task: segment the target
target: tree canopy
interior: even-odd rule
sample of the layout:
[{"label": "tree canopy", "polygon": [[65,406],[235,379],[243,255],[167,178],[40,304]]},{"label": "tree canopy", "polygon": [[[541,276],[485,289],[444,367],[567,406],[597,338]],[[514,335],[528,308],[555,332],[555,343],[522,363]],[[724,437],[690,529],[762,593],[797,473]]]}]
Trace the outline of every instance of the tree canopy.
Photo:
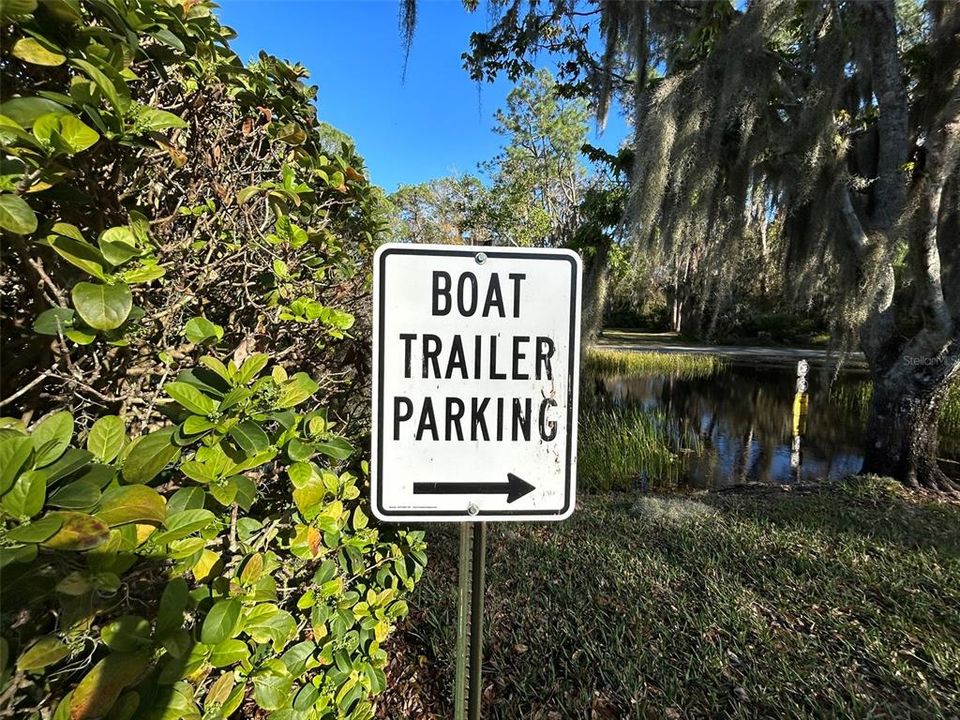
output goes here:
[{"label": "tree canopy", "polygon": [[[936,468],[933,426],[947,386],[960,369],[960,264],[955,237],[958,223],[957,176],[960,64],[959,12],[955,4],[934,2],[808,3],[780,0],[735,6],[726,0],[705,3],[553,0],[549,3],[503,2],[489,32],[474,34],[464,61],[474,78],[489,78],[502,71],[515,78],[531,71],[537,51],[560,52],[564,92],[590,96],[601,119],[616,94],[630,103],[635,124],[632,196],[626,207],[636,250],[667,258],[681,250],[700,267],[701,302],[720,308],[742,259],[749,260],[757,246],[742,241],[757,222],[778,218],[780,239],[788,249],[783,271],[797,297],[826,292],[833,300],[838,329],[856,337],[872,368],[876,392],[869,425],[866,469],[892,474],[909,483],[945,488],[953,486]],[[588,37],[599,30],[605,50],[592,53]]]}]

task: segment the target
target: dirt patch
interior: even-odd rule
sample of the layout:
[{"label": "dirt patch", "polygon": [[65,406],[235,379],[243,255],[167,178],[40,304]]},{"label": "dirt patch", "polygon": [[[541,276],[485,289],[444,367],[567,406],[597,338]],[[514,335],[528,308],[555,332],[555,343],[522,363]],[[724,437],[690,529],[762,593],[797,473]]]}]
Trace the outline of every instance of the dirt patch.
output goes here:
[{"label": "dirt patch", "polygon": [[409,618],[399,626],[384,647],[390,659],[386,668],[387,688],[376,700],[376,717],[382,720],[445,720],[451,716],[449,698],[452,691],[440,677],[430,652],[411,630],[420,620],[419,613],[413,612]]}]

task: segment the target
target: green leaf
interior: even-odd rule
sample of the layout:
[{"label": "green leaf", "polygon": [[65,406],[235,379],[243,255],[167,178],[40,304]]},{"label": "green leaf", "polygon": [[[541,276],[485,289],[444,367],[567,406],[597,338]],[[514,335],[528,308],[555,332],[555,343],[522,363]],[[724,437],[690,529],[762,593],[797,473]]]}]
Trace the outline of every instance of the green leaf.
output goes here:
[{"label": "green leaf", "polygon": [[213,667],[218,668],[236,664],[244,661],[248,659],[250,654],[250,650],[244,641],[237,639],[225,639],[213,647],[209,660]]},{"label": "green leaf", "polygon": [[45,243],[54,249],[59,255],[72,264],[98,279],[106,281],[107,277],[103,267],[108,263],[99,251],[80,237],[78,238],[68,233],[73,226],[61,223],[53,226],[53,232],[45,238]]},{"label": "green leaf", "polygon": [[122,283],[111,285],[80,282],[74,286],[71,295],[76,310],[85,323],[96,330],[112,330],[120,327],[129,315],[132,307],[132,294],[128,286]]},{"label": "green leaf", "polygon": [[74,429],[74,422],[72,414],[66,410],[47,415],[32,428],[31,434],[36,452],[34,467],[42,467],[51,463],[62,455],[71,440]]},{"label": "green leaf", "polygon": [[35,232],[38,226],[38,221],[35,213],[21,197],[11,194],[2,194],[0,198],[0,227],[14,234],[25,235]]},{"label": "green leaf", "polygon": [[72,327],[75,315],[74,309],[55,307],[44,311],[38,315],[33,324],[33,331],[39,334],[56,336],[64,333]]},{"label": "green leaf", "polygon": [[46,11],[52,14],[58,21],[66,23],[75,24],[79,23],[82,18],[79,5],[79,0],[45,0],[44,2]]},{"label": "green leaf", "polygon": [[0,495],[6,493],[13,484],[19,472],[24,466],[33,451],[34,445],[33,441],[29,436],[6,433],[0,436]]},{"label": "green leaf", "polygon": [[90,464],[93,458],[92,454],[84,450],[68,447],[56,461],[42,468],[33,471],[44,478],[47,483],[51,484],[81,469]]},{"label": "green leaf", "polygon": [[299,372],[281,385],[280,398],[277,404],[277,408],[289,408],[299,404],[309,398],[318,390],[319,386],[310,376],[303,372]]},{"label": "green leaf", "polygon": [[194,435],[205,432],[217,426],[218,422],[196,415],[190,415],[184,422],[182,426],[183,433],[187,435]]},{"label": "green leaf", "polygon": [[187,123],[178,116],[170,112],[158,109],[146,105],[142,105],[137,108],[138,116],[136,126],[138,130],[145,131],[161,131],[172,128],[187,128]]},{"label": "green leaf", "polygon": [[69,330],[65,333],[66,337],[78,345],[83,346],[91,344],[96,338],[97,335],[74,329],[73,330]]},{"label": "green leaf", "polygon": [[269,356],[265,353],[256,353],[245,359],[237,374],[237,382],[241,385],[246,385],[260,373],[269,361]]},{"label": "green leaf", "polygon": [[183,334],[190,342],[198,345],[214,341],[218,341],[223,338],[224,332],[222,327],[202,317],[194,317],[188,321],[184,327]]},{"label": "green leaf", "polygon": [[216,645],[232,637],[236,632],[242,609],[240,601],[235,599],[217,601],[213,606],[202,623],[200,638],[201,642],[207,645]]},{"label": "green leaf", "polygon": [[286,450],[288,455],[292,461],[297,462],[307,460],[314,455],[316,451],[313,445],[301,441],[296,438],[293,438],[288,442]]},{"label": "green leaf", "polygon": [[289,467],[287,471],[290,479],[295,488],[301,488],[305,487],[315,479],[315,472],[313,467],[310,463],[302,462],[296,462]]},{"label": "green leaf", "polygon": [[47,503],[58,508],[77,510],[88,510],[94,507],[100,499],[100,491],[98,486],[88,481],[77,480],[58,489],[48,498]]},{"label": "green leaf", "polygon": [[272,642],[275,650],[279,650],[296,634],[297,624],[291,614],[272,606],[277,611],[261,618],[252,615],[244,625],[243,631],[247,633],[255,642],[261,643]]},{"label": "green leaf", "polygon": [[25,37],[17,41],[11,50],[11,54],[24,61],[31,64],[43,66],[54,67],[62,64],[66,59],[64,55],[47,49],[34,38]]},{"label": "green leaf", "polygon": [[54,636],[46,636],[41,638],[27,649],[19,658],[16,665],[18,670],[26,672],[34,672],[56,663],[68,656],[70,652],[68,646]]},{"label": "green leaf", "polygon": [[184,44],[176,34],[167,28],[162,28],[152,33],[153,37],[162,43],[182,52],[186,51]]},{"label": "green leaf", "polygon": [[229,434],[237,443],[243,451],[249,454],[253,454],[266,449],[270,444],[269,436],[254,421],[247,419],[232,428]]},{"label": "green leaf", "polygon": [[338,460],[343,460],[349,458],[356,450],[349,442],[342,438],[335,437],[324,441],[319,441],[314,444],[315,449],[321,453]]},{"label": "green leaf", "polygon": [[60,117],[60,135],[70,149],[74,153],[82,152],[95,144],[99,139],[99,134],[76,117],[72,115],[64,115]]},{"label": "green leaf", "polygon": [[44,146],[65,154],[74,154],[84,151],[96,143],[99,139],[100,135],[74,115],[67,113],[54,112],[45,114],[34,121],[33,134]]},{"label": "green leaf", "polygon": [[19,477],[12,487],[0,500],[0,506],[8,513],[16,517],[31,517],[37,514],[42,510],[46,496],[46,483],[42,475],[35,470],[26,472]]},{"label": "green leaf", "polygon": [[277,710],[290,704],[290,696],[292,688],[293,678],[288,674],[269,671],[255,674],[252,678],[254,687],[254,698],[258,706],[266,710]]},{"label": "green leaf", "polygon": [[85,473],[78,478],[94,484],[102,490],[108,486],[117,477],[117,468],[99,463],[91,463]]},{"label": "green leaf", "polygon": [[30,128],[38,118],[50,112],[64,114],[69,111],[61,104],[49,99],[40,97],[17,97],[0,103],[0,114],[6,116],[25,128]]},{"label": "green leaf", "polygon": [[337,570],[337,566],[335,561],[331,559],[327,559],[322,562],[320,567],[313,576],[312,581],[314,585],[323,585],[329,582],[335,577]]},{"label": "green leaf", "polygon": [[126,441],[125,427],[122,419],[115,415],[101,417],[96,421],[91,429],[86,442],[87,449],[92,452],[100,463],[109,463],[118,456]]},{"label": "green leaf", "polygon": [[210,525],[215,519],[214,513],[204,509],[190,509],[174,514],[169,514],[166,520],[167,531],[154,537],[153,541],[159,544],[168,543],[187,536]]},{"label": "green leaf", "polygon": [[236,475],[229,478],[227,482],[235,487],[235,493],[234,502],[243,510],[249,510],[256,496],[256,485],[251,479],[241,475]]},{"label": "green leaf", "polygon": [[181,463],[180,470],[188,477],[198,483],[207,484],[213,483],[219,479],[217,469],[211,464],[194,460]]},{"label": "green leaf", "polygon": [[[19,143],[27,147],[38,147],[35,138],[24,130],[20,125],[10,118],[0,114],[0,144],[13,146]],[[4,176],[3,190],[13,191],[26,172],[26,165],[22,162],[9,157],[4,162],[5,167],[0,176]]]},{"label": "green leaf", "polygon": [[124,270],[121,274],[121,279],[129,284],[134,284],[151,282],[164,276],[166,271],[163,267],[155,265],[143,265]]},{"label": "green leaf", "polygon": [[120,80],[115,84],[105,73],[86,60],[73,58],[70,63],[80,69],[94,82],[114,109],[118,116],[123,116],[126,104],[122,98],[129,92]]},{"label": "green leaf", "polygon": [[249,186],[237,192],[236,196],[237,204],[242,205],[251,197],[261,191],[260,186]]},{"label": "green leaf", "polygon": [[104,258],[114,266],[118,266],[141,254],[141,250],[137,246],[135,237],[130,228],[125,226],[116,226],[108,229],[101,233],[98,239],[98,246]]},{"label": "green leaf", "polygon": [[163,389],[168,395],[189,411],[207,417],[217,411],[218,405],[216,401],[208,397],[191,385],[184,382],[175,381],[166,384]]},{"label": "green leaf", "polygon": [[194,487],[183,487],[176,491],[169,499],[166,508],[167,515],[173,515],[184,510],[197,509],[202,509],[204,505],[205,493],[202,488]]},{"label": "green leaf", "polygon": [[101,637],[104,643],[112,650],[119,652],[132,652],[148,646],[152,643],[150,622],[144,618],[133,615],[124,615],[104,626],[101,631]]},{"label": "green leaf", "polygon": [[198,360],[199,364],[210,370],[227,383],[231,383],[231,373],[223,363],[213,356],[205,355]]},{"label": "green leaf", "polygon": [[173,427],[167,427],[136,439],[130,446],[122,467],[123,478],[129,483],[144,484],[152,480],[171,462],[179,456],[181,449],[172,443]]},{"label": "green leaf", "polygon": [[34,12],[37,7],[37,0],[5,0],[0,5],[0,19],[8,20],[21,18]]},{"label": "green leaf", "polygon": [[356,507],[353,516],[353,528],[356,530],[361,530],[367,527],[368,519],[360,507]]},{"label": "green leaf", "polygon": [[89,574],[78,571],[74,571],[67,575],[56,584],[56,592],[75,597],[79,597],[88,593],[93,588]]},{"label": "green leaf", "polygon": [[97,517],[112,527],[133,523],[161,525],[164,521],[166,516],[166,505],[163,497],[155,489],[142,485],[112,487],[104,493]]},{"label": "green leaf", "polygon": [[106,541],[110,534],[110,528],[101,520],[82,512],[59,512],[51,513],[47,516],[63,520],[59,531],[43,543],[44,547],[59,550],[82,551],[94,548]]},{"label": "green leaf", "polygon": [[312,655],[316,648],[316,643],[309,641],[302,641],[288,649],[283,655],[281,659],[290,674],[295,677],[299,677],[306,671]]},{"label": "green leaf", "polygon": [[161,595],[156,623],[156,634],[158,638],[163,638],[183,627],[184,615],[190,601],[189,590],[185,580],[181,578],[174,578],[169,582]]},{"label": "green leaf", "polygon": [[8,540],[20,543],[41,543],[52,537],[61,527],[63,523],[63,518],[55,516],[47,515],[31,523],[16,527],[8,531],[6,536]]}]

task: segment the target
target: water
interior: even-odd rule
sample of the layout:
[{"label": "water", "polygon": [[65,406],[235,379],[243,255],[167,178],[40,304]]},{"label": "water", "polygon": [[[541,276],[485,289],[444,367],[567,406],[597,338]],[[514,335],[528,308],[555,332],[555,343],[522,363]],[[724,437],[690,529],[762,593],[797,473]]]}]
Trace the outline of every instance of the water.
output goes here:
[{"label": "water", "polygon": [[[858,471],[861,466],[865,416],[871,388],[866,374],[858,371],[844,371],[830,388],[818,367],[809,369],[807,407],[799,441],[799,456],[791,462],[794,433],[796,366],[762,367],[730,364],[711,377],[687,379],[666,376],[597,378],[584,390],[619,406],[637,406],[645,411],[662,411],[670,421],[676,447],[697,447],[699,452],[688,454],[686,476],[691,486],[717,488],[747,482],[788,484],[803,481],[839,479]],[[959,443],[941,442],[942,455],[951,459],[960,459]]]}]

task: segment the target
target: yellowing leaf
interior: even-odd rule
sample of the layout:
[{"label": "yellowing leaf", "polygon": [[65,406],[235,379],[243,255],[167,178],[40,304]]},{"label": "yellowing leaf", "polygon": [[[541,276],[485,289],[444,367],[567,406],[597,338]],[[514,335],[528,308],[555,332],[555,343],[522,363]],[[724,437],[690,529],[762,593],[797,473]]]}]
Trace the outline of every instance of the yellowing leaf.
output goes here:
[{"label": "yellowing leaf", "polygon": [[43,546],[57,550],[71,550],[76,551],[87,550],[96,547],[106,541],[110,534],[110,528],[104,521],[84,513],[76,512],[56,512],[48,513],[48,517],[61,518],[63,522],[59,531],[43,543]]},{"label": "yellowing leaf", "polygon": [[194,576],[198,582],[205,582],[212,576],[220,558],[218,554],[208,549],[204,549],[199,560],[193,568],[193,572]]},{"label": "yellowing leaf", "polygon": [[165,500],[157,491],[144,485],[131,485],[112,488],[104,493],[97,517],[112,527],[131,523],[144,524],[162,524],[166,516]]},{"label": "yellowing leaf", "polygon": [[112,653],[100,661],[80,682],[73,692],[69,707],[69,720],[89,720],[102,717],[113,707],[123,689],[132,684],[140,677],[147,667],[152,653],[145,651],[134,653]]},{"label": "yellowing leaf", "polygon": [[27,37],[19,40],[15,43],[11,51],[14,56],[28,63],[38,65],[51,67],[60,65],[67,59],[64,55],[47,49],[35,39]]}]

